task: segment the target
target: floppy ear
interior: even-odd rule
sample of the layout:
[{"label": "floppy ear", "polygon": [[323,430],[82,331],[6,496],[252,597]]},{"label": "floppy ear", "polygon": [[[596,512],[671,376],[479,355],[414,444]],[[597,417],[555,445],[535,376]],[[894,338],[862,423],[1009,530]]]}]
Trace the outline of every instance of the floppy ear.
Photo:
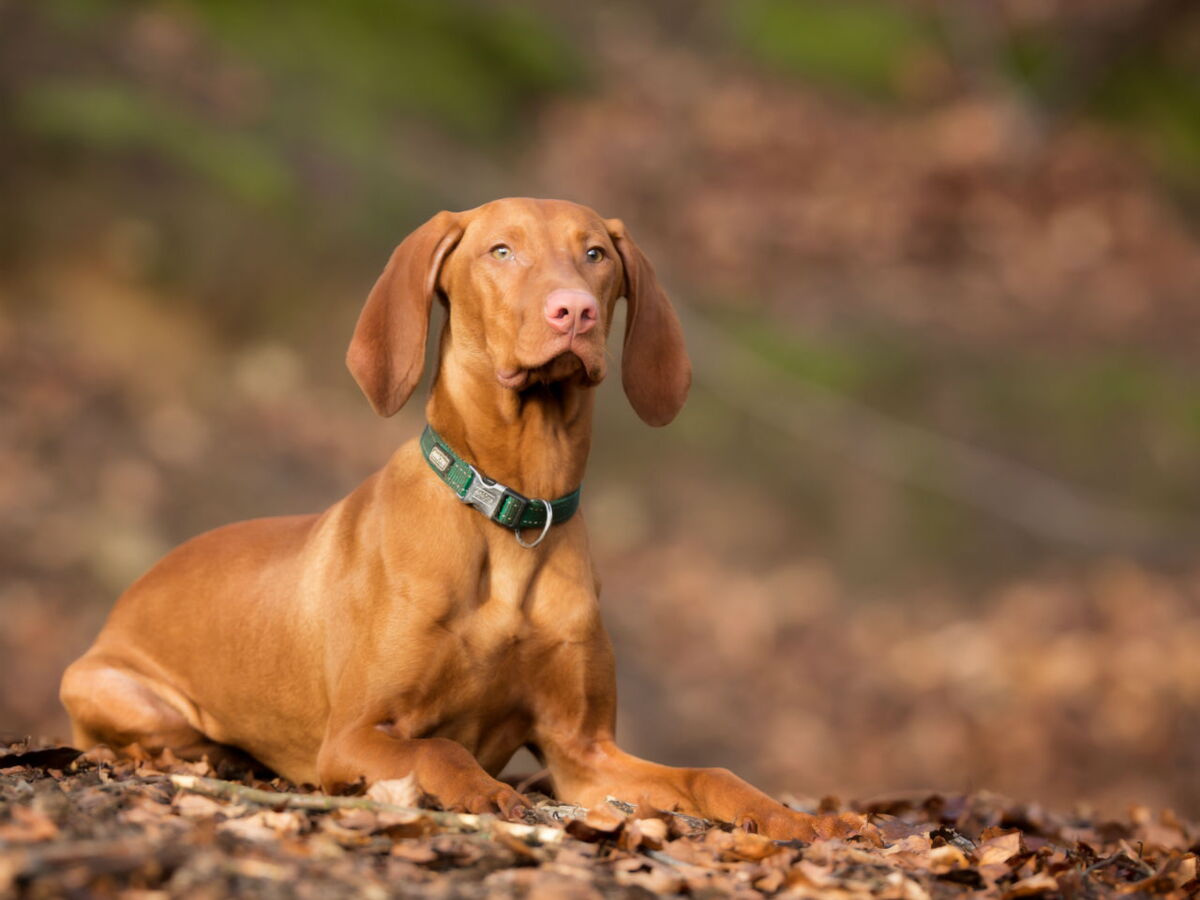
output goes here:
[{"label": "floppy ear", "polygon": [[375,411],[382,416],[391,416],[404,405],[419,381],[423,370],[430,311],[441,266],[446,256],[461,238],[462,230],[457,214],[442,211],[409,235],[396,249],[372,290],[360,315],[346,358],[348,368]]},{"label": "floppy ear", "polygon": [[623,388],[633,408],[646,423],[653,426],[666,425],[676,416],[685,402],[691,381],[691,369],[679,320],[659,282],[649,261],[629,235],[620,219],[608,219],[606,224],[623,264],[627,313],[622,366]]}]

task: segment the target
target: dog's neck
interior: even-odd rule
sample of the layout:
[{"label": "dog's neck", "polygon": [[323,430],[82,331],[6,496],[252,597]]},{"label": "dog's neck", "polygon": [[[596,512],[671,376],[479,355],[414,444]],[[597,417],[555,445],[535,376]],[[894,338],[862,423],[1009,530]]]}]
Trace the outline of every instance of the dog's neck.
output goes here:
[{"label": "dog's neck", "polygon": [[428,422],[454,450],[488,477],[531,497],[554,499],[575,490],[582,483],[590,446],[594,392],[575,378],[550,385],[538,385],[519,392],[502,387],[493,374],[474,371],[457,358],[453,349],[445,346],[426,410]]}]

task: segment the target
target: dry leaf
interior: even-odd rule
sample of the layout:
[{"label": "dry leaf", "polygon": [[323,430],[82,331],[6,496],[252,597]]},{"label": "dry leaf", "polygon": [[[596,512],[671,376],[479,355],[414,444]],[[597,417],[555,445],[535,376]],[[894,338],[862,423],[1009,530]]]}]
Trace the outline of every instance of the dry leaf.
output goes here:
[{"label": "dry leaf", "polygon": [[294,836],[300,832],[302,825],[301,818],[297,814],[284,811],[278,812],[267,810],[244,817],[228,820],[218,825],[218,831],[252,841],[273,841],[284,836]]},{"label": "dry leaf", "polygon": [[332,814],[338,825],[351,830],[370,833],[377,830],[380,826],[379,814],[371,810],[358,808],[336,809]]},{"label": "dry leaf", "polygon": [[515,835],[503,830],[499,830],[493,833],[492,838],[497,844],[510,850],[520,859],[535,861],[540,858],[537,852],[528,844]]},{"label": "dry leaf", "polygon": [[390,804],[396,806],[416,808],[420,806],[423,799],[423,793],[418,786],[414,772],[404,777],[397,779],[389,779],[378,781],[371,785],[367,792],[367,797],[377,802]]},{"label": "dry leaf", "polygon": [[52,840],[59,836],[59,828],[51,819],[41,811],[20,805],[12,807],[12,822],[0,825],[0,840],[15,843],[34,843]]},{"label": "dry leaf", "polygon": [[615,878],[618,884],[640,887],[654,894],[661,895],[677,894],[682,890],[686,882],[682,875],[663,866],[653,866],[630,871],[615,871]]},{"label": "dry leaf", "polygon": [[764,836],[739,830],[727,833],[713,831],[709,833],[726,835],[730,841],[722,847],[731,857],[753,861],[758,861],[782,852],[784,848],[770,839]]},{"label": "dry leaf", "polygon": [[1030,897],[1035,895],[1047,893],[1056,893],[1060,890],[1057,880],[1048,874],[1040,873],[1023,879],[1015,883],[1002,893],[1002,899],[1007,900],[1016,900],[1016,898]]},{"label": "dry leaf", "polygon": [[418,812],[408,813],[385,812],[376,813],[377,831],[394,839],[423,837],[435,832],[437,827],[431,818]]},{"label": "dry leaf", "polygon": [[426,864],[435,861],[438,857],[437,852],[428,843],[416,843],[408,841],[399,841],[392,846],[390,854],[395,857],[419,864]]},{"label": "dry leaf", "polygon": [[207,818],[220,814],[232,817],[237,815],[244,808],[228,806],[208,797],[188,792],[181,792],[176,794],[172,802],[172,806],[177,814],[190,819],[198,819]]},{"label": "dry leaf", "polygon": [[569,835],[584,841],[596,841],[615,838],[625,825],[627,817],[609,805],[589,810],[585,818],[572,820],[566,824],[565,829]]},{"label": "dry leaf", "polygon": [[965,868],[970,866],[970,862],[962,850],[952,844],[945,844],[931,849],[928,855],[930,866],[934,871],[940,873],[959,868]]},{"label": "dry leaf", "polygon": [[975,853],[977,864],[983,866],[1004,863],[1022,851],[1020,831],[1012,831],[991,838],[979,845]]},{"label": "dry leaf", "polygon": [[661,818],[636,818],[634,823],[642,835],[645,843],[655,849],[660,849],[668,837],[668,824]]},{"label": "dry leaf", "polygon": [[911,834],[882,849],[881,853],[885,856],[910,855],[924,860],[931,849],[931,842],[928,833]]}]

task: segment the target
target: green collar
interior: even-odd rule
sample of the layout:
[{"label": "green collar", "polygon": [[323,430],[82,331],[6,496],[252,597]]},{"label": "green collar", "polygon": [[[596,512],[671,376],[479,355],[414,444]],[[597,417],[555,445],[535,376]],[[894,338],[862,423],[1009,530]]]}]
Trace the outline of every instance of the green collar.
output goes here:
[{"label": "green collar", "polygon": [[[526,547],[534,547],[544,538],[551,524],[562,524],[578,510],[581,488],[552,501],[526,497],[506,486],[487,478],[472,465],[458,456],[431,426],[426,425],[420,439],[421,450],[427,462],[440,479],[453,489],[459,499],[475,508],[492,521],[513,530],[519,543]],[[541,529],[541,534],[534,542],[527,544],[521,539],[520,530],[534,528]]]}]

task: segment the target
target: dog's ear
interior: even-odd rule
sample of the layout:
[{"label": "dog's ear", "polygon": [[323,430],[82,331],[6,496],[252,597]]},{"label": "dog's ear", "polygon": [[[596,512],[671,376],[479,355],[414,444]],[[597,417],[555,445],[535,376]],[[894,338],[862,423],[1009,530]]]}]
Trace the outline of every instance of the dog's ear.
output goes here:
[{"label": "dog's ear", "polygon": [[462,236],[462,227],[457,214],[442,211],[409,235],[396,249],[372,290],[360,315],[346,358],[348,368],[375,411],[382,416],[391,416],[404,405],[419,381],[423,370],[430,311],[443,261]]},{"label": "dog's ear", "polygon": [[691,382],[691,366],[685,347],[682,329],[678,318],[659,282],[650,263],[618,219],[608,219],[606,225],[623,264],[627,310],[622,369],[623,388],[633,408],[646,423],[655,426],[666,425],[678,414],[686,399]]}]

